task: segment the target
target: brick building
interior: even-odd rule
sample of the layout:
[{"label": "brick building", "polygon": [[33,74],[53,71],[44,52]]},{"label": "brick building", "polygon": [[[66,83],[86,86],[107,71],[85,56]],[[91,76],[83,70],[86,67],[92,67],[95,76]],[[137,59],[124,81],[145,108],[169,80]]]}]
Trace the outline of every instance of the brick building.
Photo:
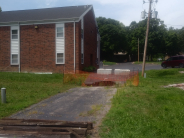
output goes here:
[{"label": "brick building", "polygon": [[29,72],[51,72],[55,73],[72,72],[76,72],[83,69],[83,68],[91,65],[98,68],[99,59],[100,55],[100,37],[97,24],[95,17],[94,11],[92,5],[79,6],[63,7],[42,9],[14,11],[0,12],[0,71],[6,71]]}]

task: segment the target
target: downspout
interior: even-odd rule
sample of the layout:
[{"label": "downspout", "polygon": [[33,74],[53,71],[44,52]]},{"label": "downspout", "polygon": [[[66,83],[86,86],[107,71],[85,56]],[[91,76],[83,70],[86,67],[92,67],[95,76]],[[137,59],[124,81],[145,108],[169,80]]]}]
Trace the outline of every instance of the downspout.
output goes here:
[{"label": "downspout", "polygon": [[20,46],[20,22],[18,22],[19,28],[19,32],[18,30],[19,34],[18,33],[19,37],[19,74],[21,70],[20,67],[21,62],[20,57],[20,51],[21,53]]},{"label": "downspout", "polygon": [[75,67],[76,69],[75,64],[75,38],[76,40],[75,36],[76,38],[75,33],[75,20],[74,22],[74,74],[75,72]]}]

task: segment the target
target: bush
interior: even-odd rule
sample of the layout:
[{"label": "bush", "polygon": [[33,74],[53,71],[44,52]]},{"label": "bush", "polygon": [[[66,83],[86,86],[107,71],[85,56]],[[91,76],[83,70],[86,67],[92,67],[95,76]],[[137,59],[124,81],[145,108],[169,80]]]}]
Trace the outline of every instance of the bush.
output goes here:
[{"label": "bush", "polygon": [[85,67],[84,66],[83,71],[89,72],[91,72],[95,71],[96,68],[93,66],[87,66],[89,67]]}]

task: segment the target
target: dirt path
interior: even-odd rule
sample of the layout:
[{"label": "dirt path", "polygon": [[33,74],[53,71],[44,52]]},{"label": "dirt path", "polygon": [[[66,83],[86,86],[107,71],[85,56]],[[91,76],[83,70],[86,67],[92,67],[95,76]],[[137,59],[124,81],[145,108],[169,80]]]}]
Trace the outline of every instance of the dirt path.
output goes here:
[{"label": "dirt path", "polygon": [[30,107],[11,116],[10,115],[11,118],[26,119],[38,119],[59,120],[73,121],[82,122],[84,121],[93,122],[95,128],[93,132],[92,137],[98,138],[98,127],[101,123],[102,119],[109,110],[111,106],[111,100],[110,100],[116,92],[118,90],[115,88],[109,87],[86,87],[80,88],[82,87],[79,88],[75,88],[71,89],[64,93],[61,93],[42,101],[37,104],[33,105]]}]

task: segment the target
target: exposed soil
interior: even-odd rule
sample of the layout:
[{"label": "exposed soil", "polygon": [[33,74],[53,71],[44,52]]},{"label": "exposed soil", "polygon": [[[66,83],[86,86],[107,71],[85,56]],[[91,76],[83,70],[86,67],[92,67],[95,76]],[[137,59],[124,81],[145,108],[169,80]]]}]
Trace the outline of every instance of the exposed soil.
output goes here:
[{"label": "exposed soil", "polygon": [[184,90],[184,83],[179,83],[181,84],[172,84],[167,86],[163,86],[166,88],[171,87],[177,87],[183,90]]}]

